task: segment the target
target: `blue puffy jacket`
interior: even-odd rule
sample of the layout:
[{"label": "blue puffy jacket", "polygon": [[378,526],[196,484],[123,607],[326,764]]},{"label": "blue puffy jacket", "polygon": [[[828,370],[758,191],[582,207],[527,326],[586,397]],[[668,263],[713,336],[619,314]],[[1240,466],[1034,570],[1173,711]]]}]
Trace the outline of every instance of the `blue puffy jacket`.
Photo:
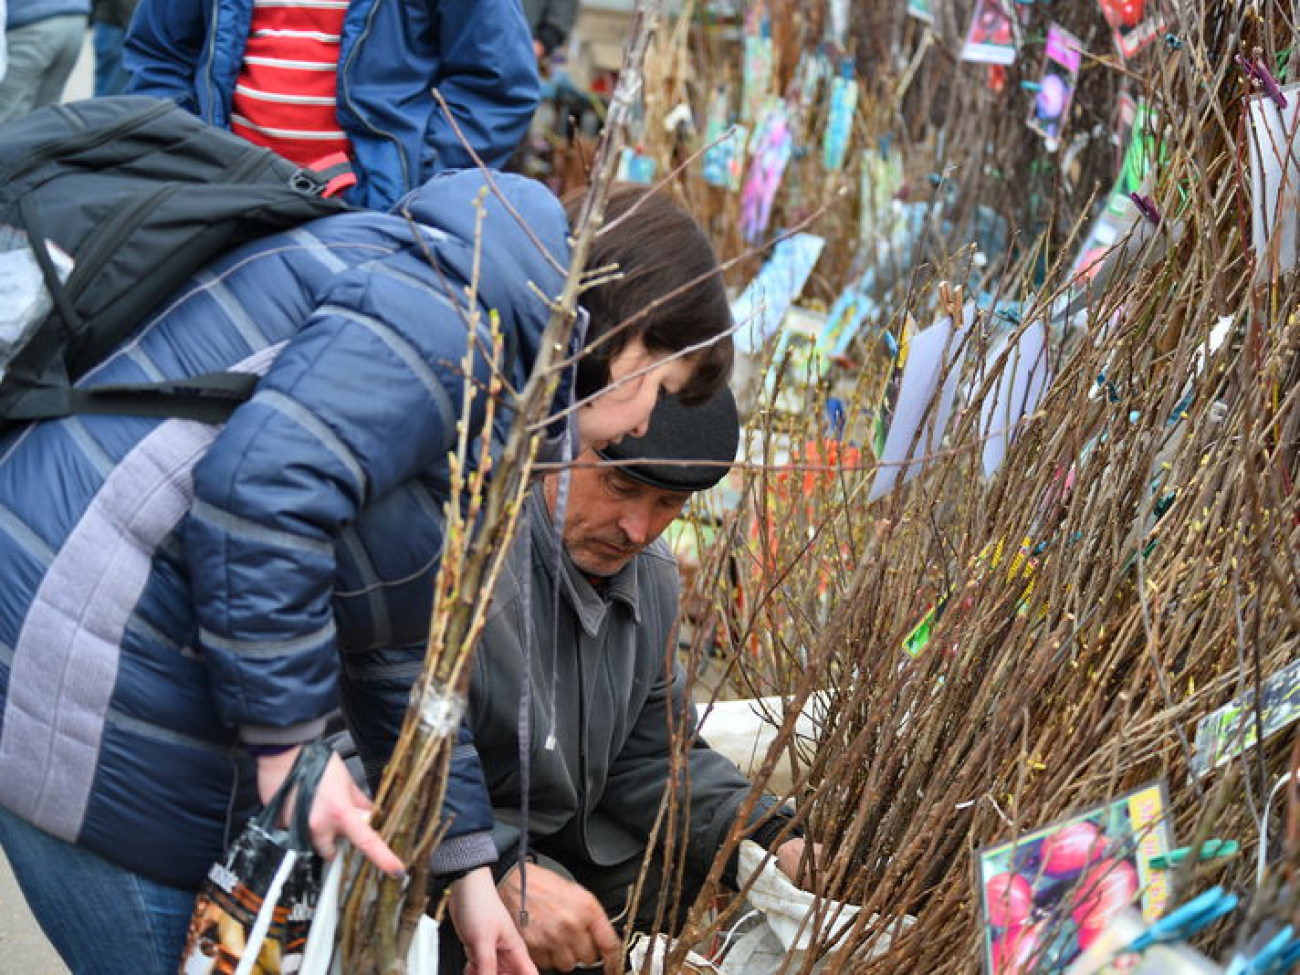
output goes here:
[{"label": "blue puffy jacket", "polygon": [[[391,214],[357,213],[330,217],[238,249],[193,279],[122,349],[85,379],[89,382],[137,382],[231,368],[264,373],[255,395],[221,427],[176,419],[87,416],[28,425],[0,438],[0,804],[54,834],[159,882],[193,888],[255,805],[254,766],[239,742],[304,741],[341,702],[352,718],[363,755],[375,765],[391,750],[423,652],[448,490],[446,459],[455,442],[468,329],[465,308],[483,178],[467,170],[436,177],[406,200],[413,222]],[[549,314],[541,294],[558,295],[568,254],[564,210],[541,184],[499,173],[495,180],[551,256],[544,256],[495,195],[485,195],[478,308],[498,311],[506,344],[505,376],[522,387]],[[463,734],[447,802],[456,819],[434,868],[454,870],[495,860],[483,778]],[[481,354],[473,371],[481,383],[491,375]],[[472,422],[481,425],[483,396],[477,397]]]},{"label": "blue puffy jacket", "polygon": [[[473,159],[429,90],[436,86],[447,102],[464,137],[489,167],[502,167],[523,136],[538,102],[539,83],[531,39],[519,0],[351,0],[342,32],[337,93],[337,118],[352,147],[359,184],[347,195],[350,203],[386,210],[402,195],[443,169],[473,167]],[[252,0],[141,0],[124,44],[123,61],[132,76],[129,92],[172,99],[212,124],[229,128],[231,101],[251,23]]]}]

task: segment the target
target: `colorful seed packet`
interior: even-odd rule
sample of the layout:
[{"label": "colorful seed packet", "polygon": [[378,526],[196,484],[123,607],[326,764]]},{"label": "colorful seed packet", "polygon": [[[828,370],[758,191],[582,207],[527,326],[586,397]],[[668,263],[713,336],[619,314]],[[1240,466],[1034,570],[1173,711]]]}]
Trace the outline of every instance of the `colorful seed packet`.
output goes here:
[{"label": "colorful seed packet", "polygon": [[802,290],[825,244],[824,238],[802,232],[780,241],[768,261],[731,306],[732,315],[737,325],[734,341],[738,350],[748,354],[757,354],[767,339],[776,333],[790,308]]},{"label": "colorful seed packet", "polygon": [[705,148],[701,158],[702,177],[707,183],[735,191],[740,189],[744,168],[744,154],[748,133],[746,127],[731,123],[730,97],[726,86],[718,86],[710,103],[704,137]]},{"label": "colorful seed packet", "polygon": [[1052,145],[1058,141],[1067,118],[1077,84],[1077,79],[1081,64],[1081,45],[1076,37],[1054,23],[1048,29],[1045,47],[1045,57],[1036,95],[1029,116],[1028,125]]},{"label": "colorful seed packet", "polygon": [[1018,24],[1001,0],[978,0],[974,10],[964,46],[961,53],[961,60],[996,65],[1009,65],[1016,60],[1018,44]]},{"label": "colorful seed packet", "polygon": [[1154,13],[1148,13],[1148,0],[1097,0],[1102,12],[1111,29],[1116,48],[1125,59],[1131,58],[1159,36],[1165,29],[1165,19]]},{"label": "colorful seed packet", "polygon": [[869,314],[880,312],[880,308],[871,297],[851,285],[839,295],[826,316],[826,320],[817,340],[819,352],[830,360],[845,359],[852,342]]},{"label": "colorful seed packet", "polygon": [[1190,766],[1192,773],[1203,776],[1258,744],[1258,735],[1261,727],[1265,740],[1300,719],[1300,659],[1290,663],[1265,680],[1261,688],[1259,718],[1257,722],[1253,690],[1203,718],[1197,725],[1194,754]]},{"label": "colorful seed packet", "polygon": [[1139,215],[1130,194],[1147,193],[1158,162],[1165,157],[1165,150],[1160,140],[1156,113],[1145,103],[1122,98],[1117,121],[1117,137],[1125,147],[1116,182],[1073,265],[1073,272],[1089,278],[1094,276],[1111,247],[1127,232]]},{"label": "colorful seed packet", "polygon": [[1165,784],[1158,780],[1101,805],[1036,830],[1012,842],[985,848],[976,853],[976,877],[983,932],[983,963],[987,975],[1027,975],[1031,972],[1060,972],[1100,936],[1116,913],[1139,900],[1143,916],[1149,924],[1162,914],[1170,895],[1168,872],[1149,868],[1150,857],[1169,852],[1173,840]]},{"label": "colorful seed packet", "polygon": [[749,244],[757,243],[767,230],[775,197],[780,186],[787,166],[793,154],[794,142],[785,105],[781,99],[772,98],[764,110],[753,136],[752,145],[752,160],[742,188],[741,205],[741,230],[744,240]]},{"label": "colorful seed packet", "polygon": [[859,238],[864,241],[880,242],[892,238],[902,221],[896,202],[896,197],[903,184],[903,170],[901,154],[892,150],[887,140],[882,139],[876,151],[861,152],[861,177],[859,191],[860,210],[859,215]]},{"label": "colorful seed packet", "polygon": [[743,50],[741,121],[747,124],[753,122],[772,89],[774,56],[770,21],[764,3],[755,3],[747,10],[744,23]]},{"label": "colorful seed packet", "polygon": [[839,72],[832,82],[830,94],[828,116],[823,137],[823,166],[829,172],[837,172],[843,167],[852,134],[859,89],[858,82],[854,76],[854,60],[846,57],[841,62]]}]

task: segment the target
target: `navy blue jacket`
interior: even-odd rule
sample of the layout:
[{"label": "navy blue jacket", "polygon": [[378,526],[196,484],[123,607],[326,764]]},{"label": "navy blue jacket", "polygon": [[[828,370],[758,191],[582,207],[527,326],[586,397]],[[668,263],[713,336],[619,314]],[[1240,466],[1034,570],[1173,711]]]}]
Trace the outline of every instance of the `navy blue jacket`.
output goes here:
[{"label": "navy blue jacket", "polygon": [[[538,102],[539,83],[532,43],[519,0],[352,0],[344,22],[337,82],[337,118],[352,146],[359,183],[348,194],[349,203],[385,211],[402,195],[443,169],[473,167],[473,159],[429,90],[439,88],[467,142],[489,167],[502,167],[523,136]],[[212,124],[229,128],[231,101],[251,23],[252,0],[141,0],[124,44],[123,61],[132,77],[129,92],[172,99]]]},{"label": "navy blue jacket", "polygon": [[[255,805],[254,766],[239,742],[301,741],[314,736],[341,703],[353,719],[361,752],[374,766],[391,750],[423,654],[447,496],[447,463],[461,410],[467,309],[479,199],[484,210],[478,311],[498,311],[508,349],[504,373],[519,389],[529,373],[549,312],[539,293],[557,296],[568,257],[564,210],[540,183],[498,173],[495,180],[552,256],[545,258],[475,170],[437,176],[406,201],[413,221],[375,212],[333,216],[236,250],[193,279],[123,348],[84,381],[132,382],[232,368],[263,373],[255,395],[221,427],[176,419],[88,416],[29,425],[0,437],[0,804],[38,826],[159,882],[193,888]],[[473,751],[463,734],[447,802],[456,820],[434,868],[449,871],[492,861],[491,812]],[[473,372],[485,384],[490,366],[480,354]],[[480,395],[471,422],[484,420]]]}]

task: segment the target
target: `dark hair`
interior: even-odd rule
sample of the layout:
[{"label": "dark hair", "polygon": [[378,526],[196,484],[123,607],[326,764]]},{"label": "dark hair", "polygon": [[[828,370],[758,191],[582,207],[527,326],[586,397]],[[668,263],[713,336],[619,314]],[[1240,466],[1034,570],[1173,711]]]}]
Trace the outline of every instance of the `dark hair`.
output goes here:
[{"label": "dark hair", "polygon": [[[660,192],[635,184],[617,184],[611,191],[606,205],[605,228],[594,238],[587,262],[588,271],[614,267],[618,273],[583,292],[579,300],[590,316],[587,346],[579,362],[577,381],[578,397],[590,396],[609,383],[609,361],[633,339],[640,338],[649,352],[670,354],[719,336],[717,340],[694,355],[695,365],[690,383],[678,395],[688,406],[707,400],[729,377],[734,352],[731,339],[732,317],[716,255],[704,233],[690,215]],[[575,222],[583,201],[580,196],[565,203],[570,222]]]}]

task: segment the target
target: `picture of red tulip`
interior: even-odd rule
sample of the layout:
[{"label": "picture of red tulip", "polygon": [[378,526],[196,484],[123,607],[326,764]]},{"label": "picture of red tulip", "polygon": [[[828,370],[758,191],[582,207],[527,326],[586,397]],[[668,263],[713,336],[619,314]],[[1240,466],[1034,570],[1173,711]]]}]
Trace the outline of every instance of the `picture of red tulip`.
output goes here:
[{"label": "picture of red tulip", "polygon": [[993,967],[993,975],[1026,975],[1033,970],[1041,955],[1041,945],[1043,933],[1043,924],[1018,925],[1010,928],[994,942],[992,949]]},{"label": "picture of red tulip", "polygon": [[1138,875],[1131,862],[1113,859],[1104,859],[1089,869],[1075,888],[1075,905],[1070,914],[1080,928],[1102,928],[1116,912],[1133,901],[1138,891]]},{"label": "picture of red tulip", "polygon": [[1027,919],[1033,906],[1033,892],[1030,884],[1026,878],[1014,872],[1006,872],[995,875],[987,881],[985,889],[985,901],[989,923],[999,927],[1008,927],[1020,924]]},{"label": "picture of red tulip", "polygon": [[1041,848],[1041,860],[1044,872],[1054,878],[1066,877],[1079,873],[1091,864],[1101,859],[1105,853],[1107,842],[1099,827],[1087,820],[1063,826],[1045,838]]}]

